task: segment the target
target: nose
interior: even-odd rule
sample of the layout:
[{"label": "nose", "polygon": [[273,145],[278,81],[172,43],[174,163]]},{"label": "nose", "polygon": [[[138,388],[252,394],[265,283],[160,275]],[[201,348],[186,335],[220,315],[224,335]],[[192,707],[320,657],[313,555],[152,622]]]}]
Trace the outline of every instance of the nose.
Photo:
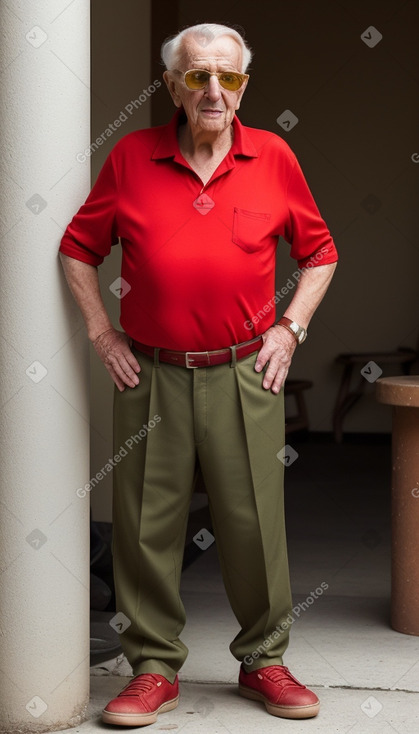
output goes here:
[{"label": "nose", "polygon": [[209,100],[214,102],[220,99],[221,95],[221,88],[217,76],[211,75],[208,81],[207,86],[205,90],[205,95]]}]

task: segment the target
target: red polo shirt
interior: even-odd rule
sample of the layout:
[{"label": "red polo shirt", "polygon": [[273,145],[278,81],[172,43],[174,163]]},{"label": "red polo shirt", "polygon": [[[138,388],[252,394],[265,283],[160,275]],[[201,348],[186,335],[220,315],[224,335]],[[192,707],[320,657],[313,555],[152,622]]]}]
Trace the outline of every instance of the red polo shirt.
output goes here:
[{"label": "red polo shirt", "polygon": [[133,132],[124,137],[110,153],[88,198],[68,227],[62,239],[60,252],[98,267],[120,237],[122,248],[122,271],[121,326],[132,338],[149,345],[184,351],[213,350],[245,341],[264,332],[275,321],[275,252],[280,234],[291,245],[291,254],[301,268],[310,260],[316,266],[337,261],[337,253],[328,229],[320,215],[294,154],[283,140],[271,132],[242,126],[238,118],[234,119],[234,143],[206,186],[180,154],[176,131],[183,111],[178,111],[168,125]]}]

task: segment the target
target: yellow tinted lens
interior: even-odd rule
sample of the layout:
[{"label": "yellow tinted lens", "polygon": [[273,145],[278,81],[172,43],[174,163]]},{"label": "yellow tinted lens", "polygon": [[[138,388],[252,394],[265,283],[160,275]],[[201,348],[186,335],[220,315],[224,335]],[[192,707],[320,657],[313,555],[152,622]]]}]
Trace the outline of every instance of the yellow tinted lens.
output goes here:
[{"label": "yellow tinted lens", "polygon": [[220,74],[219,79],[220,84],[226,89],[231,91],[238,90],[242,84],[242,78],[237,74],[229,72],[224,73]]},{"label": "yellow tinted lens", "polygon": [[205,71],[196,70],[192,70],[185,74],[185,82],[187,86],[191,89],[202,89],[208,83],[209,77],[209,72]]}]

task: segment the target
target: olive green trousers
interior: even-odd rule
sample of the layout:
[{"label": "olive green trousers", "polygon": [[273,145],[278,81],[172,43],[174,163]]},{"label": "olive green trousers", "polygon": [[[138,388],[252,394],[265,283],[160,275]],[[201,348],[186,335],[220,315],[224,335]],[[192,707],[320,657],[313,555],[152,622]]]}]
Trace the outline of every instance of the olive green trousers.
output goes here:
[{"label": "olive green trousers", "polygon": [[283,496],[283,465],[276,455],[284,445],[284,403],[282,390],[277,396],[262,388],[263,373],[254,372],[256,353],[236,363],[205,368],[191,369],[161,363],[133,350],[141,366],[139,386],[121,393],[115,388],[114,415],[114,448],[116,459],[114,472],[113,527],[113,549],[117,610],[120,615],[121,644],[135,675],[146,672],[161,673],[172,683],[189,650],[179,638],[186,620],[179,590],[187,524],[197,457],[207,490],[215,539],[227,595],[240,628],[230,647],[231,652],[249,670],[282,663],[282,656],[288,644],[288,626],[286,620],[292,609],[287,556]]}]

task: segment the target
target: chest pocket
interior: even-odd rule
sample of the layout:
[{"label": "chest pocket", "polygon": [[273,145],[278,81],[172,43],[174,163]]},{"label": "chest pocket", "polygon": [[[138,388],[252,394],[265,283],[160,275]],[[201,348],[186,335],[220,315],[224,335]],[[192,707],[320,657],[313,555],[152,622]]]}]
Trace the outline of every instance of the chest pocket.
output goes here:
[{"label": "chest pocket", "polygon": [[245,251],[249,253],[255,252],[261,249],[266,242],[266,238],[271,234],[269,227],[270,217],[270,213],[255,212],[234,207],[233,228],[232,241]]}]

